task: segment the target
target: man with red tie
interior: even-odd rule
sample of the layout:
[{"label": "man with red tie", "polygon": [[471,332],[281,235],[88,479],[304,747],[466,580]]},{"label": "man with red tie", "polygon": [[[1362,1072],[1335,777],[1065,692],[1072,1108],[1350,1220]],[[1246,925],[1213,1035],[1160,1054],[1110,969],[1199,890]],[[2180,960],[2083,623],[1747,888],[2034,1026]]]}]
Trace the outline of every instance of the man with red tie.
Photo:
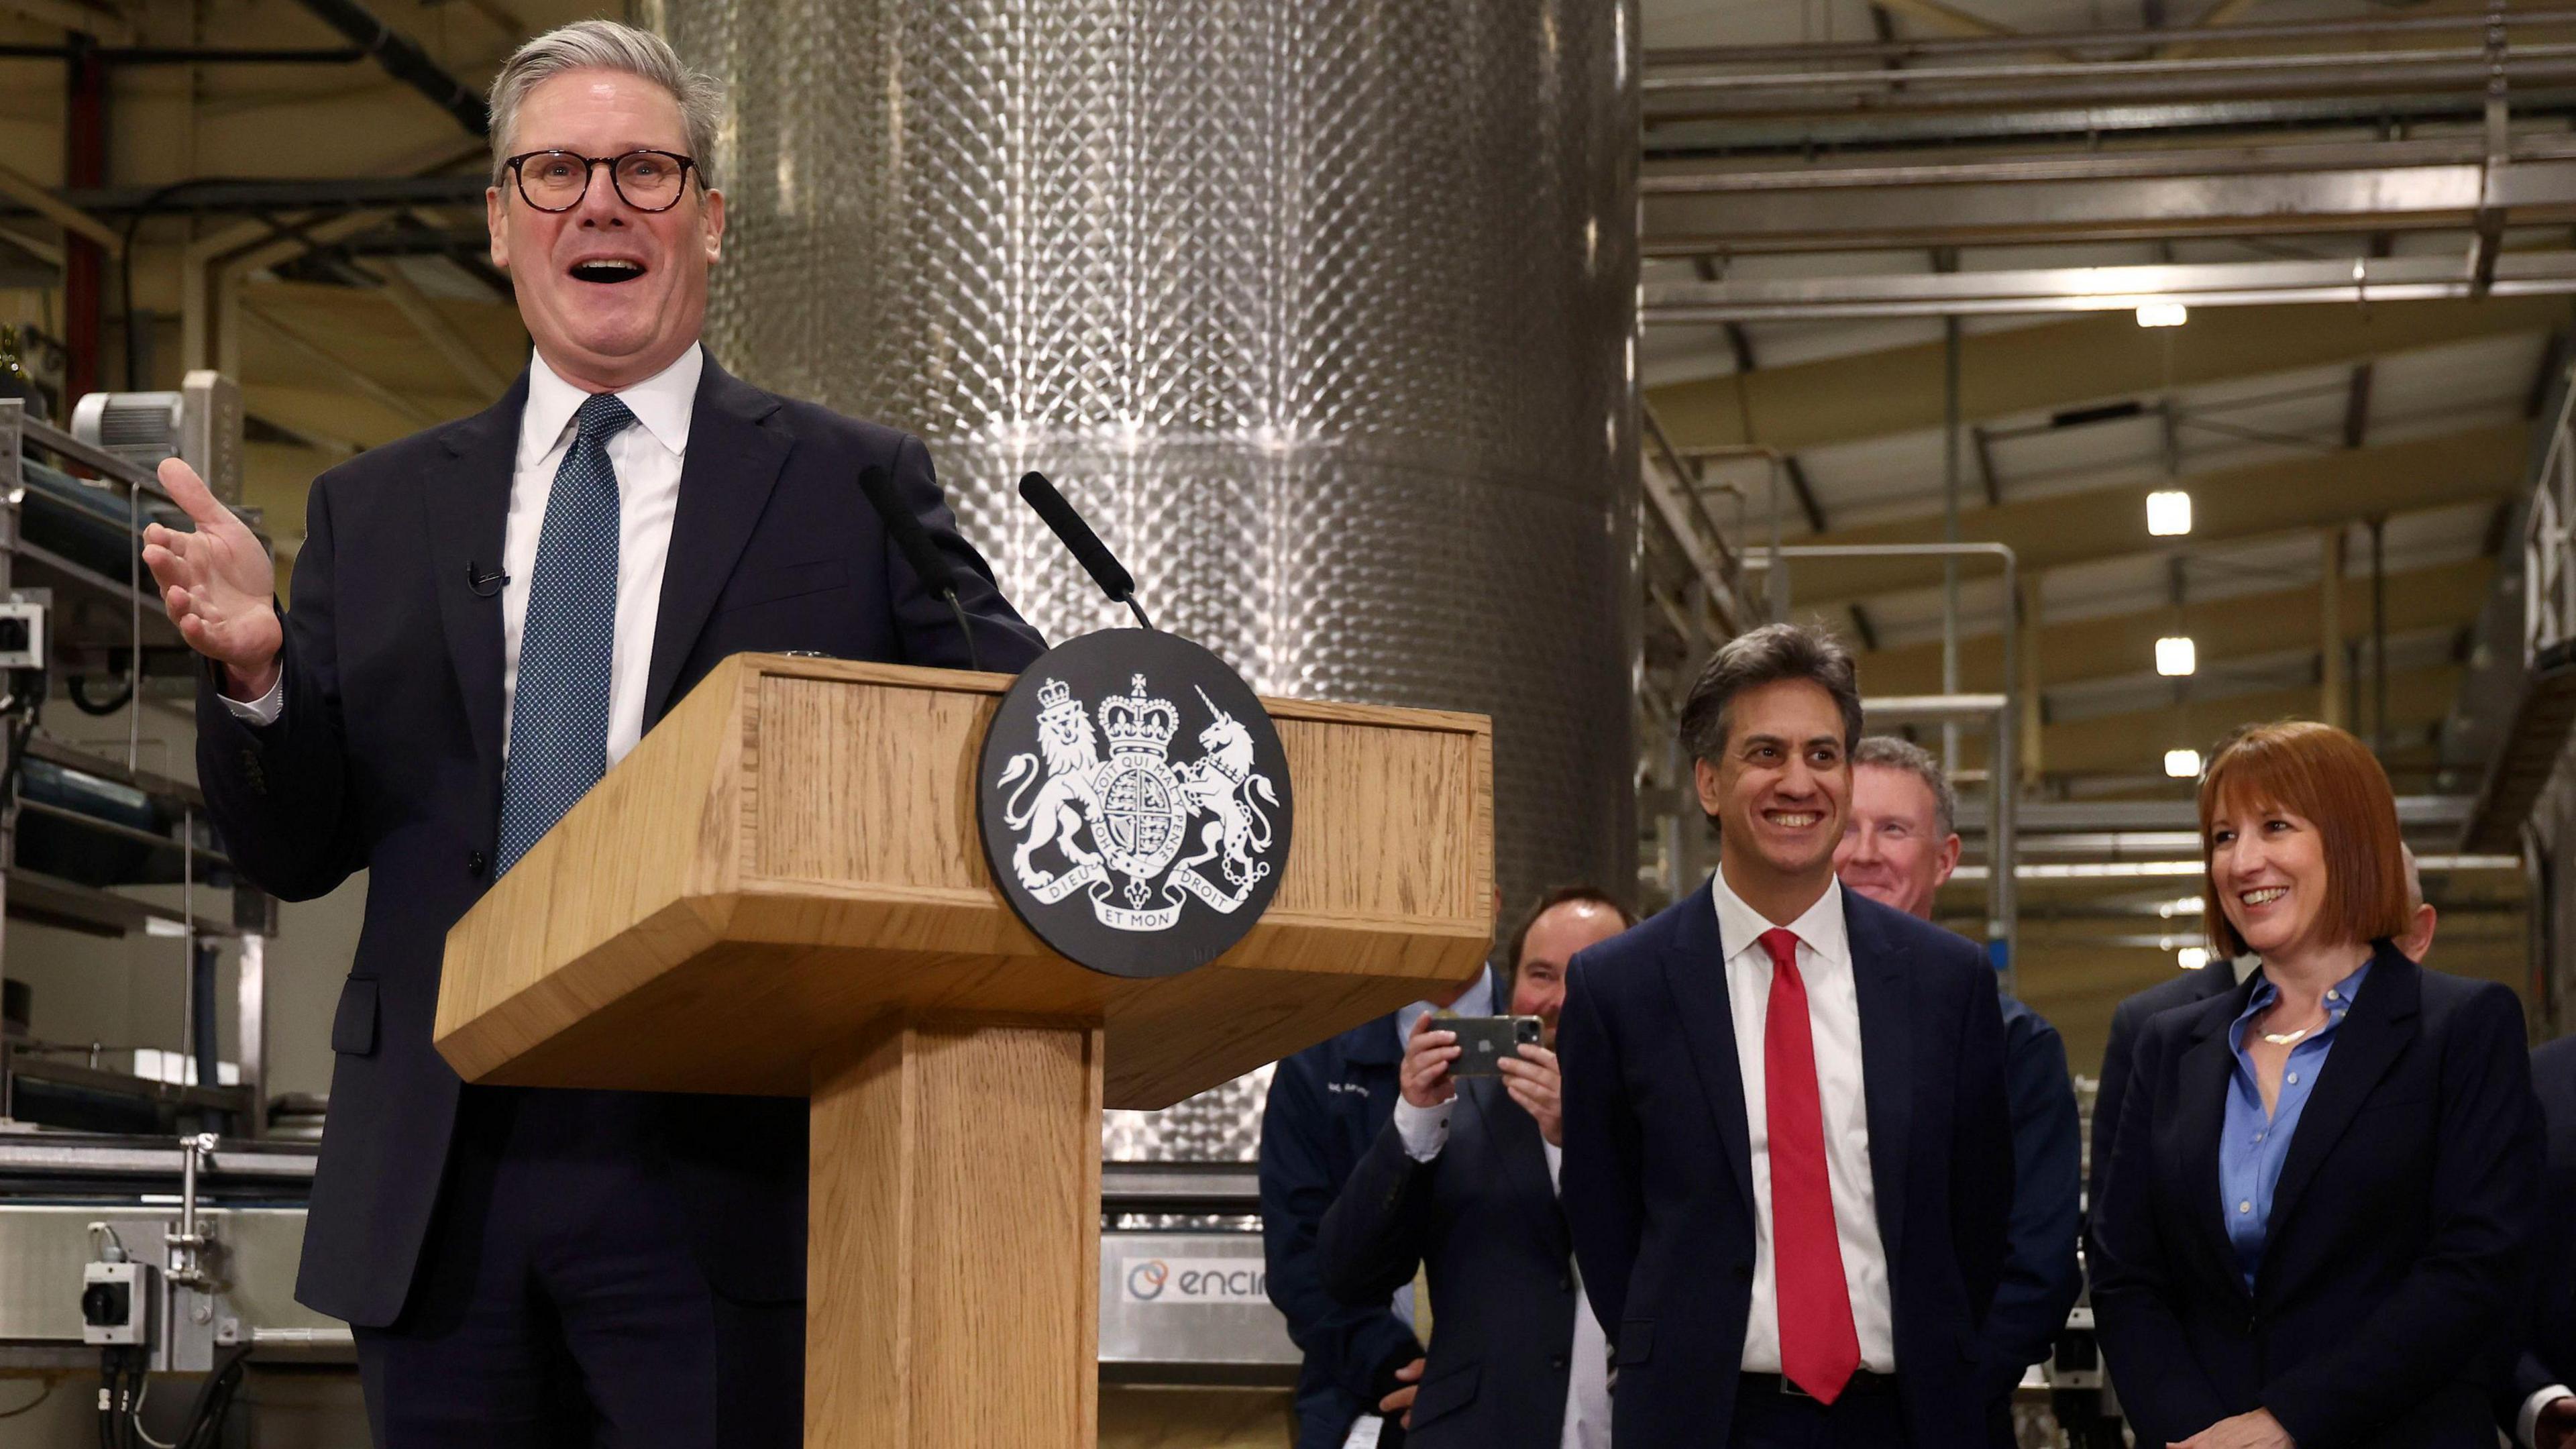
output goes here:
[{"label": "man with red tie", "polygon": [[2000,1007],[1993,973],[1970,942],[1839,887],[1832,864],[1849,806],[1861,709],[1850,656],[1821,630],[1776,624],[1730,641],[1697,680],[1679,725],[1703,807],[1721,827],[1720,869],[1706,886],[1643,925],[1574,958],[1558,1037],[1565,1084],[1562,1195],[1584,1284],[1612,1343],[1614,1441],[1624,1449],[1726,1445],[1752,1449],[1980,1449],[1986,1439],[1981,1327],[2006,1256],[2013,1164]]}]

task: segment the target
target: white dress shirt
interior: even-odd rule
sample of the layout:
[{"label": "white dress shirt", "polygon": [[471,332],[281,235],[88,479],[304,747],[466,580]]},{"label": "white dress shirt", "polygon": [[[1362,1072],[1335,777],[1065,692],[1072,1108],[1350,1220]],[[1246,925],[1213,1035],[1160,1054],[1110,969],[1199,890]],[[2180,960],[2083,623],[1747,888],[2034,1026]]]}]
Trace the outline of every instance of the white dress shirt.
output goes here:
[{"label": "white dress shirt", "polygon": [[2555,1401],[2576,1396],[2576,1391],[2563,1384],[2551,1384],[2533,1393],[2522,1405],[2517,1417],[2516,1442],[2528,1449],[2536,1449],[2536,1425],[2540,1413]]},{"label": "white dress shirt", "polygon": [[[1857,993],[1838,880],[1788,928],[1798,937],[1796,962],[1807,993],[1828,1173],[1840,1252],[1863,1369],[1882,1375],[1895,1372],[1888,1266],[1876,1219]],[[1719,870],[1712,885],[1747,1118],[1756,1231],[1755,1261],[1741,1370],[1765,1374],[1782,1371],[1766,1107],[1765,1026],[1774,968],[1758,937],[1775,926],[1736,895]]]},{"label": "white dress shirt", "polygon": [[[605,446],[620,488],[620,535],[606,759],[613,765],[640,740],[649,666],[681,475],[704,358],[702,348],[694,344],[664,371],[617,393],[637,420],[610,437]],[[543,521],[554,478],[576,434],[575,415],[589,394],[565,381],[537,354],[532,359],[506,519],[501,567],[508,576],[502,588],[505,754],[521,644]],[[223,700],[235,716],[260,725],[275,723],[283,708],[283,676],[265,696],[253,702]],[[488,571],[493,561],[477,560]]]}]

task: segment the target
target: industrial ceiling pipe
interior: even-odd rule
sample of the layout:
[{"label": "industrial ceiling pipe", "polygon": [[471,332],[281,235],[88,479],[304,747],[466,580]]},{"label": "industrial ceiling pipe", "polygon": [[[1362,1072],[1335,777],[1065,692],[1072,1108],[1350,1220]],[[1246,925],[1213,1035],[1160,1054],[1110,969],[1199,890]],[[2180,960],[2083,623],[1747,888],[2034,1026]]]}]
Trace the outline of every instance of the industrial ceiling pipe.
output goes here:
[{"label": "industrial ceiling pipe", "polygon": [[387,73],[413,87],[451,116],[473,136],[489,135],[489,112],[483,97],[447,72],[415,41],[390,26],[354,0],[299,0],[300,4],[356,46],[374,57]]}]

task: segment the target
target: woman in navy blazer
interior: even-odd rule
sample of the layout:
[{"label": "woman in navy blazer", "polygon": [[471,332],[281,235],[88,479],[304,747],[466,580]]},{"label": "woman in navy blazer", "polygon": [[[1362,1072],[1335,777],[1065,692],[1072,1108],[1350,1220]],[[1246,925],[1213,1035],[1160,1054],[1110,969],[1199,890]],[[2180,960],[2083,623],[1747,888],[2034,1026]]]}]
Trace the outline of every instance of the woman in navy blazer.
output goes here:
[{"label": "woman in navy blazer", "polygon": [[2231,993],[2154,1017],[2144,1027],[2096,1222],[2095,1306],[2108,1366],[2140,1445],[2205,1449],[2493,1449],[2489,1398],[2515,1316],[2538,1179],[2541,1146],[2519,1002],[2505,986],[2425,972],[2391,944],[2407,927],[2407,899],[2392,791],[2378,762],[2354,737],[2324,724],[2293,722],[2252,727],[2219,751],[2200,784],[2205,916],[2217,954],[2259,953],[2263,967]]}]

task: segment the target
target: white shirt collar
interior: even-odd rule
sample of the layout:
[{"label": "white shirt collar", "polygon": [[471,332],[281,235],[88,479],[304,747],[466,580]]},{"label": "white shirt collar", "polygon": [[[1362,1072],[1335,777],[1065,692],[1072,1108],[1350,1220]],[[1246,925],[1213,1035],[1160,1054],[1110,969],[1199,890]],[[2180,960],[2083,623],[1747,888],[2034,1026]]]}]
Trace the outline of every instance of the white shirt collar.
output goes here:
[{"label": "white shirt collar", "polygon": [[[643,428],[675,457],[685,455],[696,395],[704,366],[703,347],[695,342],[670,365],[654,376],[617,392]],[[533,467],[560,443],[588,393],[561,378],[539,353],[532,353],[528,392],[519,440],[517,467]]]},{"label": "white shirt collar", "polygon": [[[1824,961],[1839,966],[1849,961],[1847,930],[1842,892],[1838,879],[1831,879],[1824,893],[1788,928],[1809,950]],[[1712,894],[1718,919],[1724,959],[1730,960],[1754,946],[1761,934],[1774,928],[1774,924],[1739,897],[1729,886],[1722,867],[1712,874]]]}]

